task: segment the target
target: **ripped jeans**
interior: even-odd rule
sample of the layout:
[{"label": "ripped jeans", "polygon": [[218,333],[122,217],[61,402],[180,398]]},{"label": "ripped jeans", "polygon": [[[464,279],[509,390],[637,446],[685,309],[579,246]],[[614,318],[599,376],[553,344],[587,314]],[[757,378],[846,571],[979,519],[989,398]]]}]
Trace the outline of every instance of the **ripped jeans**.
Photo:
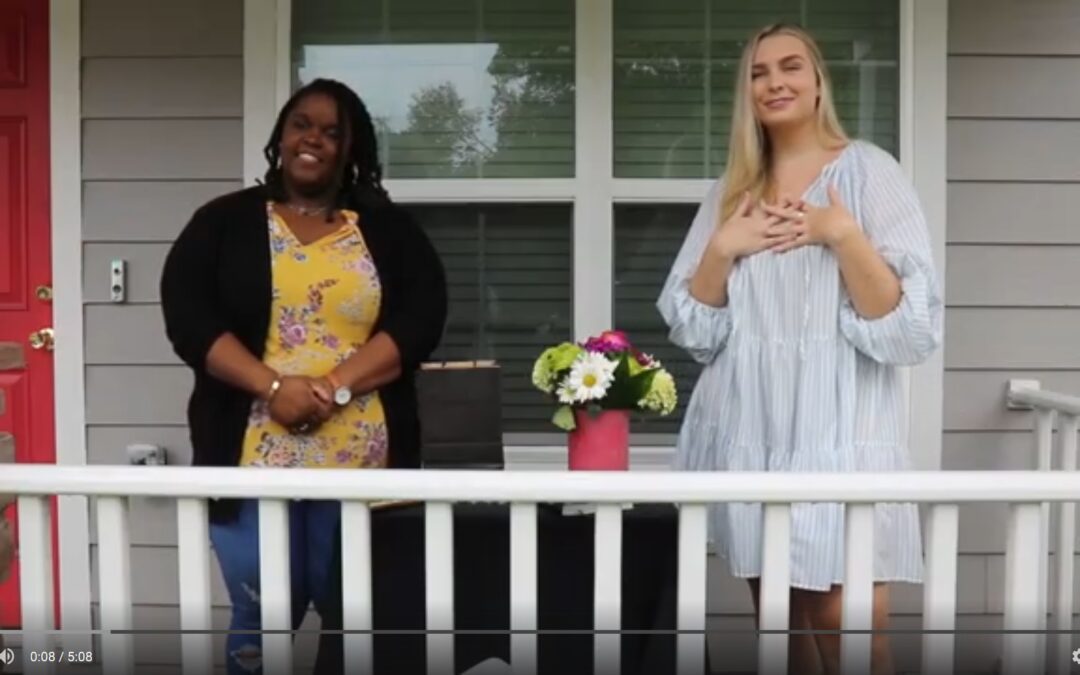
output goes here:
[{"label": "ripped jeans", "polygon": [[[297,629],[303,620],[310,601],[321,615],[332,598],[328,597],[331,566],[337,564],[335,542],[340,520],[340,501],[295,501],[290,503],[290,569],[293,630]],[[235,519],[226,523],[210,523],[210,536],[232,603],[231,631],[258,631],[261,627],[258,501],[243,500]],[[228,675],[260,675],[262,671],[261,636],[254,634],[231,633],[226,640],[226,666]]]}]

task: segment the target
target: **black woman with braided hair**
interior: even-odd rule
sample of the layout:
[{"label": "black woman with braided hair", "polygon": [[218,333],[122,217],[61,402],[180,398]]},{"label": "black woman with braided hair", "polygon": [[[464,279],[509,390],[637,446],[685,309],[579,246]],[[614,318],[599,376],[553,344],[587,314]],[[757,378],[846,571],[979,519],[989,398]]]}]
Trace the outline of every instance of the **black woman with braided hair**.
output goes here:
[{"label": "black woman with braided hair", "polygon": [[[373,123],[360,97],[341,82],[318,79],[298,90],[283,107],[264,152],[269,164],[263,184],[219,197],[198,209],[170,249],[160,283],[166,333],[177,355],[195,372],[188,412],[194,466],[377,468],[419,466],[419,434],[413,372],[439,344],[448,310],[444,268],[426,235],[405,211],[394,205],[382,186]],[[211,505],[210,535],[233,604],[231,631],[258,631],[261,625],[257,501],[220,499]],[[290,502],[291,582],[294,629],[311,601],[321,615],[331,603],[341,603],[328,588],[336,561],[339,503],[319,501]],[[231,633],[226,644],[229,675],[261,671],[261,638],[256,634]]]}]

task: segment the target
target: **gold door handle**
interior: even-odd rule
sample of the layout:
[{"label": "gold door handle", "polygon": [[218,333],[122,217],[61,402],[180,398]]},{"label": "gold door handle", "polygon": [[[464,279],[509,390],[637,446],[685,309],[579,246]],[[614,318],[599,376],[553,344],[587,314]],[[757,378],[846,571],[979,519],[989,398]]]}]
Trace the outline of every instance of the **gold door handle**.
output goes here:
[{"label": "gold door handle", "polygon": [[30,346],[36,350],[40,350],[53,351],[54,347],[54,330],[51,328],[44,328],[30,334],[29,339]]}]

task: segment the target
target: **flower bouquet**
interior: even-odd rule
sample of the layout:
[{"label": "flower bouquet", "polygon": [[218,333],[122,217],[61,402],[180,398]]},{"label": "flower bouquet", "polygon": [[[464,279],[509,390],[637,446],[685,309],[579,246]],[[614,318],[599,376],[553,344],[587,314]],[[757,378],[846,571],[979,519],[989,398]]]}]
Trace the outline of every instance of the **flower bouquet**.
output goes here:
[{"label": "flower bouquet", "polygon": [[610,330],[581,344],[565,343],[546,349],[535,362],[532,377],[533,384],[541,391],[552,397],[557,406],[551,422],[569,433],[569,465],[571,469],[628,469],[629,411],[638,410],[667,415],[673,411],[678,401],[674,379],[656,359],[634,348],[623,332]]}]

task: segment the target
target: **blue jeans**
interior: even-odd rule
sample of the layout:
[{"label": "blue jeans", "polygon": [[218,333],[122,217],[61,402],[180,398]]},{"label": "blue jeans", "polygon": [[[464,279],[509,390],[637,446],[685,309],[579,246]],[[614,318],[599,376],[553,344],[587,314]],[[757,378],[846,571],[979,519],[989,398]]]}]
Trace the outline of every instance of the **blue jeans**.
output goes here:
[{"label": "blue jeans", "polygon": [[[337,564],[335,542],[340,520],[340,501],[301,501],[290,503],[289,521],[292,628],[297,629],[302,622],[310,601],[321,615],[330,602],[340,602],[340,598],[331,598],[329,588],[332,566]],[[261,626],[258,501],[244,499],[239,508],[236,518],[228,523],[210,523],[210,535],[232,603],[231,631],[259,631]],[[258,675],[262,673],[261,636],[256,634],[230,633],[226,643],[226,666],[228,675]]]}]

